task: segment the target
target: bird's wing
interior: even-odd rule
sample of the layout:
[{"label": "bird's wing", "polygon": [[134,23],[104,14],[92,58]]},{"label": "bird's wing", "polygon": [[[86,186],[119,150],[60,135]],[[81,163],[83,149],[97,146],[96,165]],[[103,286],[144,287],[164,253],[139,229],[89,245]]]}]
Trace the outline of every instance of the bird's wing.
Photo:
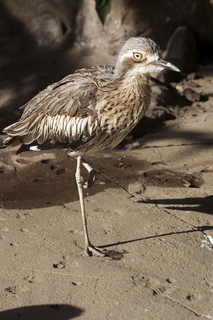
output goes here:
[{"label": "bird's wing", "polygon": [[19,137],[21,142],[25,144],[29,144],[36,140],[40,144],[46,141],[53,143],[71,143],[80,140],[85,143],[97,134],[98,126],[97,114],[95,110],[96,94],[98,87],[98,82],[105,74],[106,80],[112,73],[114,68],[105,66],[96,67],[81,69],[75,73],[67,76],[60,81],[49,86],[38,94],[22,107],[24,109],[22,116],[19,121],[4,129],[4,132],[13,137]]}]

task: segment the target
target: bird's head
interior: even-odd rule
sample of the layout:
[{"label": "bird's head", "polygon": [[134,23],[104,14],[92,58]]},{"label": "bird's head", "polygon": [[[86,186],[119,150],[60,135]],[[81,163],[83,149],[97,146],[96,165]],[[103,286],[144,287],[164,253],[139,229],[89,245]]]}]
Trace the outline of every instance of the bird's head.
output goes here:
[{"label": "bird's head", "polygon": [[167,69],[178,72],[181,71],[177,67],[172,64],[171,63],[161,59],[161,51],[159,47],[155,42],[147,38],[139,37],[132,37],[126,41],[119,54],[115,68],[115,75],[119,76],[128,72],[129,75],[141,75],[156,72],[162,71],[163,69]]}]

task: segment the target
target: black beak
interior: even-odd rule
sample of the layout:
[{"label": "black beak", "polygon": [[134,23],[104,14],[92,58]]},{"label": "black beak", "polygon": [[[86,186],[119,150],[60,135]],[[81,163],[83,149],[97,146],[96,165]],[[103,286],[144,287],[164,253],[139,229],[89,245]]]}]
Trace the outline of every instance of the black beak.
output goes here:
[{"label": "black beak", "polygon": [[180,72],[180,70],[174,65],[169,62],[166,61],[161,59],[158,59],[158,60],[151,62],[154,64],[163,68],[173,71]]}]

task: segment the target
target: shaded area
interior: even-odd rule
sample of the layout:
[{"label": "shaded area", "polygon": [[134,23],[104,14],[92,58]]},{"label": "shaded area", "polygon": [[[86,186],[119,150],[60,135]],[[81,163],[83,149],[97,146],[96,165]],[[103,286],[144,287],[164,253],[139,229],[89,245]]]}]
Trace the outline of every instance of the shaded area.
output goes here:
[{"label": "shaded area", "polygon": [[[17,120],[22,113],[17,109],[48,85],[84,66],[102,63],[115,64],[116,54],[128,35],[122,28],[129,27],[129,31],[134,28],[135,35],[149,36],[158,42],[164,50],[170,37],[179,25],[186,25],[194,34],[199,49],[204,55],[208,53],[212,44],[208,41],[211,19],[212,9],[207,0],[201,5],[201,1],[194,1],[194,5],[189,2],[180,5],[174,1],[170,4],[156,3],[151,6],[146,1],[140,4],[136,1],[127,0],[123,4],[119,3],[117,8],[113,3],[110,13],[110,21],[106,22],[103,30],[92,3],[88,4],[84,1],[48,1],[44,4],[36,1],[27,3],[17,2],[24,13],[21,21],[22,15],[15,14],[11,8],[14,1],[10,0],[10,6],[6,6],[4,2],[0,0],[0,9],[2,20],[2,28],[0,32],[1,50],[0,49],[1,63],[0,92],[0,132],[6,126]],[[153,116],[144,119],[133,133],[134,138],[142,136],[152,128],[161,127],[167,120],[174,119],[177,115],[167,108],[174,104],[180,106],[189,105],[174,88],[167,88],[167,93],[164,92],[166,86],[162,89],[163,97],[158,99],[157,106],[162,104],[165,108],[164,113],[161,109],[152,110]],[[121,18],[121,26],[122,32],[116,36],[117,30],[113,23]],[[205,24],[195,23],[205,16]],[[55,34],[48,34],[52,29],[56,29]],[[107,48],[100,49],[100,43],[104,44]],[[29,15],[28,22],[26,17],[27,13]],[[46,40],[49,45],[44,45]],[[31,19],[32,10],[34,14]],[[40,25],[44,27],[39,29]]]},{"label": "shaded area", "polygon": [[[63,4],[67,10],[67,14],[70,18],[69,22],[70,26],[66,28],[62,24],[61,28],[67,30],[67,35],[62,43],[47,43],[47,45],[38,45],[36,35],[30,34],[26,21],[22,21],[9,11],[7,7],[4,3],[0,2],[0,10],[2,18],[1,22],[3,27],[0,36],[1,47],[0,54],[1,61],[0,64],[1,71],[0,82],[0,132],[6,126],[13,122],[17,121],[22,113],[19,108],[34,96],[48,85],[59,80],[68,74],[73,72],[76,68],[84,66],[78,62],[82,56],[70,51],[73,46],[73,36],[68,34],[71,30],[70,29],[80,5],[81,0],[72,5],[64,1]],[[31,24],[36,23],[39,25],[35,29],[46,22],[45,20],[54,18],[54,11],[45,13],[45,9],[40,9],[40,4],[35,4],[34,13],[35,17],[31,17]],[[37,34],[45,39],[52,36]],[[22,11],[26,10],[27,4],[23,4]],[[63,11],[58,15],[63,21]],[[51,31],[51,24],[48,29]],[[47,28],[44,24],[44,30]],[[42,11],[46,15],[44,17]],[[62,31],[62,39],[63,37],[63,29]],[[43,19],[43,22],[38,19]],[[39,16],[39,9],[41,13]],[[36,14],[38,15],[36,21]]]},{"label": "shaded area", "polygon": [[66,304],[53,304],[51,305],[45,305],[27,306],[8,310],[2,311],[0,312],[0,316],[1,320],[14,320],[18,319],[25,320],[60,320],[67,320],[75,318],[80,316],[83,312],[83,310],[79,308]]},{"label": "shaded area", "polygon": [[[54,205],[70,203],[74,201],[78,201],[78,195],[75,178],[76,160],[67,156],[65,152],[61,151],[34,152],[30,151],[17,155],[12,151],[8,152],[8,148],[1,151],[3,161],[0,164],[0,173],[1,183],[0,190],[2,205],[9,209],[19,208],[20,209],[50,207]],[[110,157],[105,158],[100,156],[85,158],[98,173],[98,179],[94,185],[90,188],[85,190],[85,194],[91,196],[97,193],[104,192],[105,189],[112,188],[120,188],[121,186],[127,190],[132,183],[138,183],[139,186],[129,192],[133,194],[143,194],[143,189],[150,186],[170,188],[198,188],[203,185],[202,172],[188,173],[183,171],[177,172],[167,167],[167,163],[155,162],[150,162],[130,156],[126,159],[125,151],[121,151],[124,158],[120,159],[121,153],[110,152]],[[83,168],[84,180],[87,181],[88,177],[88,173]]]},{"label": "shaded area", "polygon": [[203,197],[198,197],[194,198],[194,197],[179,199],[175,198],[171,199],[159,199],[147,200],[146,203],[154,203],[160,205],[169,205],[165,207],[170,210],[190,211],[195,212],[205,213],[206,214],[213,215],[213,196]]}]

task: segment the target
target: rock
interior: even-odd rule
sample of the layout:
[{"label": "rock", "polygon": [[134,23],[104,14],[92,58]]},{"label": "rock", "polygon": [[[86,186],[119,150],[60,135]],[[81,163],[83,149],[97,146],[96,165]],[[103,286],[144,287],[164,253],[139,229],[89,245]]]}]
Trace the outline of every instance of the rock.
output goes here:
[{"label": "rock", "polygon": [[198,68],[197,54],[197,50],[195,38],[192,32],[186,27],[182,26],[183,27],[178,27],[170,39],[167,46],[166,53],[164,59],[172,63],[178,67],[181,71],[181,73],[177,73],[171,72],[165,69],[158,77],[161,81],[169,83],[172,82],[178,82],[181,78],[181,74],[186,74],[194,72]]},{"label": "rock", "polygon": [[190,88],[188,88],[184,90],[183,93],[183,94],[187,101],[191,102],[195,102],[200,101],[200,99],[201,95],[197,92]]},{"label": "rock", "polygon": [[26,27],[28,31],[35,40],[36,41],[38,45],[48,45],[60,43],[64,40],[64,37],[67,31],[67,28],[64,22],[60,20],[60,18],[53,13],[49,12],[45,13],[40,16],[35,16],[26,26]]}]

